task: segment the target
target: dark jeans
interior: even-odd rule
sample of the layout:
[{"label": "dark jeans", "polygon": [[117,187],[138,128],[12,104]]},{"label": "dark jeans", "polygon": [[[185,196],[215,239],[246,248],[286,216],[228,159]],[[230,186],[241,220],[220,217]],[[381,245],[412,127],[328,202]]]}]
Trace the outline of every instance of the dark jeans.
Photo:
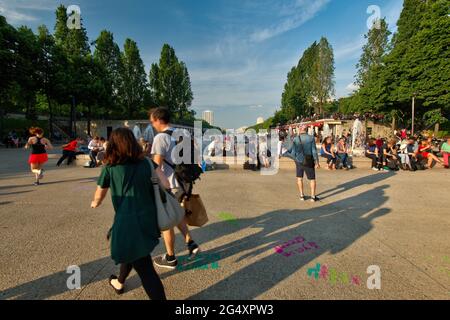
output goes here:
[{"label": "dark jeans", "polygon": [[154,268],[152,259],[150,255],[134,262],[129,264],[120,264],[120,274],[117,280],[122,284],[124,284],[132,269],[134,268],[140,278],[145,291],[149,297],[153,300],[166,300],[164,288],[160,279]]},{"label": "dark jeans", "polygon": [[337,156],[339,158],[340,164],[344,167],[348,167],[348,163],[347,162],[348,158],[348,154],[346,153],[338,153]]},{"label": "dark jeans", "polygon": [[325,154],[323,155],[322,156],[322,157],[327,159],[327,163],[328,165],[332,163],[332,164],[336,164],[337,162],[337,158],[332,156],[332,155]]},{"label": "dark jeans", "polygon": [[96,158],[98,153],[98,151],[90,151],[89,155],[91,160],[90,165],[91,168],[95,168],[97,166],[97,162]]},{"label": "dark jeans", "polygon": [[366,153],[366,157],[371,159],[372,161],[372,168],[376,168],[380,169],[381,165],[381,163],[379,161],[378,157],[374,154],[370,154]]},{"label": "dark jeans", "polygon": [[61,158],[59,160],[58,159],[57,166],[60,166],[65,159],[69,159],[67,161],[67,165],[69,165],[76,159],[76,155],[79,153],[73,151],[63,150],[63,154]]}]

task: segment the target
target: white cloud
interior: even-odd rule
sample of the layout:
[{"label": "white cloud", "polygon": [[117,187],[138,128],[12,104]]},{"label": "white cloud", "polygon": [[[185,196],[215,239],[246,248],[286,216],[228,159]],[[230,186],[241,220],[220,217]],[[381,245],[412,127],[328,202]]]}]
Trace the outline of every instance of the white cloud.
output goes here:
[{"label": "white cloud", "polygon": [[33,1],[21,0],[8,1],[4,0],[0,0],[0,14],[6,17],[7,21],[12,24],[17,24],[36,21],[39,19],[35,11],[51,11],[56,9],[56,6],[54,2],[50,0],[37,0]]},{"label": "white cloud", "polygon": [[346,88],[348,91],[353,92],[359,89],[359,85],[356,84],[352,82],[353,83],[348,84]]},{"label": "white cloud", "polygon": [[279,23],[255,32],[251,34],[250,39],[255,42],[261,42],[299,27],[316,16],[318,12],[324,8],[328,4],[330,0],[317,0],[313,1],[303,0],[298,0],[292,4],[283,6],[278,13],[284,16],[283,20],[279,21]]},{"label": "white cloud", "polygon": [[9,23],[14,24],[21,22],[28,22],[37,20],[38,19],[34,16],[29,15],[21,13],[17,11],[8,9],[8,8],[1,6],[0,7],[0,14],[6,17],[6,18]]},{"label": "white cloud", "polygon": [[263,105],[259,104],[260,105],[254,105],[248,107],[251,109],[260,109],[264,107]]},{"label": "white cloud", "polygon": [[362,48],[366,42],[366,41],[362,35],[361,34],[358,38],[351,42],[340,45],[335,48],[334,53],[336,61],[340,62],[349,60],[354,59],[360,56],[362,51]]}]

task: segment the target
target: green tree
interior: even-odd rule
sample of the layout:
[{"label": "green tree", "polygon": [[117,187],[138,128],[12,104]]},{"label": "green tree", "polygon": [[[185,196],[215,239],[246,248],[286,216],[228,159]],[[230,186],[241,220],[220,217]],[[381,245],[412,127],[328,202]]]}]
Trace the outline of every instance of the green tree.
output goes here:
[{"label": "green tree", "polygon": [[67,100],[71,100],[70,120],[71,124],[71,134],[74,135],[76,130],[75,123],[77,111],[77,104],[83,102],[84,95],[90,80],[87,74],[86,61],[91,54],[86,30],[81,19],[81,24],[79,29],[69,29],[67,26],[67,10],[65,6],[61,5],[56,9],[56,14],[55,35],[54,33],[55,42],[62,50],[66,56],[68,63],[65,67],[66,77],[66,87],[68,90]]},{"label": "green tree", "polygon": [[372,67],[380,66],[382,64],[383,60],[389,49],[389,37],[391,33],[388,28],[388,25],[385,19],[378,20],[380,21],[375,21],[374,25],[365,36],[367,43],[363,47],[363,53],[357,65],[357,69],[356,84],[361,87],[365,85],[367,79],[370,75],[370,71]]},{"label": "green tree", "polygon": [[141,58],[137,44],[132,39],[126,39],[124,46],[124,51],[121,56],[123,68],[122,67],[121,78],[122,82],[120,88],[119,95],[124,108],[124,112],[130,118],[140,113],[144,107],[143,103],[146,96],[147,86],[147,78],[143,62]]},{"label": "green tree", "polygon": [[60,47],[56,45],[54,37],[49,32],[45,25],[38,26],[38,41],[40,49],[39,61],[37,67],[39,75],[40,91],[45,97],[49,116],[49,127],[50,135],[53,135],[54,116],[55,112],[54,107],[54,103],[63,102],[66,97],[67,88],[66,87],[67,80],[65,67],[67,66],[67,59]]},{"label": "green tree", "polygon": [[9,25],[4,17],[0,15],[0,137],[3,133],[3,120],[7,105],[10,104],[10,97],[11,87],[15,79],[16,72],[15,71],[15,61],[16,57],[15,52],[16,48],[17,36],[16,30],[10,25]]},{"label": "green tree", "polygon": [[35,107],[36,105],[36,95],[40,85],[39,80],[39,76],[37,67],[40,55],[40,49],[38,39],[31,29],[22,25],[17,31],[17,56],[15,73],[16,71],[16,79],[18,86],[17,95],[16,99],[24,108],[27,119],[36,119],[37,115]]},{"label": "green tree", "polygon": [[107,91],[107,95],[111,98],[106,101],[110,108],[104,108],[104,114],[112,115],[113,113],[117,113],[119,104],[119,93],[121,82],[122,63],[120,50],[118,45],[114,41],[113,33],[103,30],[95,42],[94,60],[100,65],[100,69],[97,69],[98,72],[102,67],[105,72],[103,78],[104,86]]},{"label": "green tree", "polygon": [[334,94],[334,58],[333,49],[326,38],[321,38],[321,39],[316,49],[316,53],[312,77],[312,90],[318,107],[316,110],[319,114],[323,114],[324,106]]},{"label": "green tree", "polygon": [[187,116],[192,117],[191,113],[189,110],[192,104],[193,96],[189,74],[185,63],[179,60],[176,55],[174,49],[167,44],[164,44],[161,51],[161,56],[158,64],[154,63],[151,67],[149,76],[151,93],[155,103],[159,106],[164,106],[168,107],[177,119],[182,119]]}]

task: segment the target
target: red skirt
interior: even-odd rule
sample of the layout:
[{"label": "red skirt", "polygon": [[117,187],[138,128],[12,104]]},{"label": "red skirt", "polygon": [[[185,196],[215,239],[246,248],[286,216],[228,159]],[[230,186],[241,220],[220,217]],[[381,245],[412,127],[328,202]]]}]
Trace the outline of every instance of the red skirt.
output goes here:
[{"label": "red skirt", "polygon": [[419,154],[425,159],[427,159],[429,157],[430,153],[426,152],[420,152]]},{"label": "red skirt", "polygon": [[31,154],[28,161],[29,164],[43,164],[47,162],[48,161],[48,157],[47,153],[43,153],[45,154]]}]

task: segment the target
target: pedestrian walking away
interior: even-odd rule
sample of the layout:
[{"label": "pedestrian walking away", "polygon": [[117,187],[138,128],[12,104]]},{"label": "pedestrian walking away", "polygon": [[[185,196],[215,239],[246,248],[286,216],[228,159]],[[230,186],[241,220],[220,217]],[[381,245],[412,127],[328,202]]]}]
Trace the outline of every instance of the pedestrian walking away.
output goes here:
[{"label": "pedestrian walking away", "polygon": [[[151,163],[145,158],[141,148],[135,139],[132,131],[126,128],[119,128],[112,132],[105,157],[105,165],[98,180],[98,187],[91,205],[92,209],[100,206],[105,198],[109,189],[110,191],[115,213],[113,226],[110,232],[111,250],[111,256],[115,263],[120,265],[120,276],[112,275],[109,279],[109,285],[113,287],[114,291],[121,295],[124,291],[125,281],[134,267],[148,296],[153,300],[166,300],[164,289],[161,281],[154,268],[151,256],[152,252],[159,242],[160,232],[158,228],[154,189],[153,190]],[[158,177],[165,179],[161,172]],[[169,187],[166,180],[164,186]]]},{"label": "pedestrian walking away", "polygon": [[35,176],[35,180],[34,185],[40,185],[40,181],[44,176],[44,171],[43,167],[48,161],[48,157],[47,150],[54,149],[51,143],[48,139],[44,137],[44,131],[40,128],[34,127],[29,130],[31,136],[25,146],[26,149],[31,148],[31,154],[28,161],[32,172]]}]

